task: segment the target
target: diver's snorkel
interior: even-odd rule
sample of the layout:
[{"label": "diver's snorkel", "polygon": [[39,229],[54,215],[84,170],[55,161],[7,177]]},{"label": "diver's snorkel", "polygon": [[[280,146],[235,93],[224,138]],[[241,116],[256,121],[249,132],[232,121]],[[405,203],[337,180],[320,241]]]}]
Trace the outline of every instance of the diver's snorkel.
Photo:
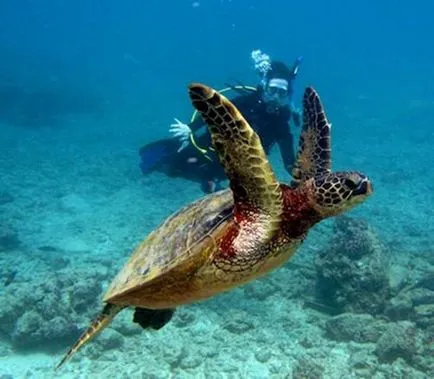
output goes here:
[{"label": "diver's snorkel", "polygon": [[297,57],[291,69],[292,73],[292,79],[295,79],[296,75],[297,77],[299,67],[303,60],[303,56],[298,56],[300,57]]}]

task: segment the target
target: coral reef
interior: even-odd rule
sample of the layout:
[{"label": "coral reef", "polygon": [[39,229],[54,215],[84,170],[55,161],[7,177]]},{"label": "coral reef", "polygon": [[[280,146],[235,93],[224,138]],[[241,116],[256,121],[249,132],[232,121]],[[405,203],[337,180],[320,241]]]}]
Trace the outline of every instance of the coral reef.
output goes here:
[{"label": "coral reef", "polygon": [[343,312],[355,312],[377,314],[383,310],[390,291],[387,270],[387,257],[386,250],[373,229],[366,222],[346,216],[336,218],[334,225],[334,235],[327,249],[319,253],[315,261],[318,278],[317,283],[317,296],[318,300]]},{"label": "coral reef", "polygon": [[[334,225],[335,232],[331,242],[326,241],[332,233],[332,223],[322,225],[310,234],[311,242],[284,267],[255,282],[203,303],[178,309],[172,321],[159,332],[145,331],[131,322],[132,312],[127,310],[106,330],[65,366],[58,377],[107,377],[116,372],[119,377],[174,378],[202,377],[265,378],[416,378],[434,377],[432,312],[434,287],[430,255],[407,258],[407,254],[397,253],[389,254],[366,223],[347,218]],[[49,238],[40,237],[47,224],[29,234],[25,224],[16,224],[18,218],[9,218],[23,240],[20,248],[32,248],[24,254],[19,265],[14,258],[17,254],[0,254],[0,300],[4,305],[0,310],[0,328],[3,339],[0,343],[0,354],[5,373],[15,377],[51,377],[53,367],[101,308],[101,294],[129,254],[129,248],[143,236],[143,228],[152,228],[159,219],[161,210],[155,210],[155,219],[149,224],[142,211],[146,203],[136,207],[141,217],[131,217],[126,210],[116,214],[120,204],[130,204],[131,194],[127,191],[103,204],[105,211],[98,214],[94,203],[80,191],[56,191],[55,203],[46,202],[42,205],[51,204],[53,210],[47,217],[51,224],[65,223],[65,228],[57,233],[52,227]],[[325,283],[332,284],[332,301],[327,301],[319,287]],[[24,371],[13,364],[28,347],[33,349],[25,356]],[[20,201],[6,197],[5,210]],[[90,230],[92,234],[90,240],[84,237]],[[133,197],[140,200],[139,191]],[[47,356],[43,364],[40,356]],[[331,274],[324,282],[325,273]],[[384,288],[375,283],[386,283]]]},{"label": "coral reef", "polygon": [[75,272],[76,278],[80,278],[79,282],[75,280],[73,271],[64,276],[60,270],[58,273],[42,276],[30,282],[16,280],[9,284],[0,295],[1,306],[0,311],[0,332],[9,338],[13,346],[19,348],[28,348],[40,346],[52,346],[57,342],[65,343],[76,338],[81,328],[79,321],[86,317],[93,317],[95,312],[99,309],[98,295],[102,290],[100,276],[86,272]]},{"label": "coral reef", "polygon": [[325,336],[333,341],[362,344],[367,347],[351,356],[350,363],[358,377],[372,377],[381,373],[386,377],[406,377],[424,378],[424,372],[430,377],[434,375],[434,360],[432,355],[434,330],[434,273],[427,261],[405,265],[395,261],[389,268],[387,251],[372,228],[364,222],[347,217],[341,217],[335,220],[334,228],[335,234],[330,243],[328,248],[319,254],[315,261],[317,273],[316,290],[316,301],[321,303],[312,308],[325,312],[331,307],[339,314],[327,319],[324,324]]}]

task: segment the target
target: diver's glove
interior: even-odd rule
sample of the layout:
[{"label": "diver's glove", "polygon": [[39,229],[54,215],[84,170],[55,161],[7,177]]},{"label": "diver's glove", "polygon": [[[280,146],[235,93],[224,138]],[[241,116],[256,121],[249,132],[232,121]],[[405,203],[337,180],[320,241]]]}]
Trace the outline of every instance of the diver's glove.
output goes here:
[{"label": "diver's glove", "polygon": [[171,134],[172,132],[173,137],[178,139],[181,144],[181,145],[177,151],[178,152],[182,151],[185,148],[190,144],[190,139],[192,132],[191,128],[186,124],[182,122],[176,118],[173,119],[177,122],[172,124],[171,123],[169,130]]}]

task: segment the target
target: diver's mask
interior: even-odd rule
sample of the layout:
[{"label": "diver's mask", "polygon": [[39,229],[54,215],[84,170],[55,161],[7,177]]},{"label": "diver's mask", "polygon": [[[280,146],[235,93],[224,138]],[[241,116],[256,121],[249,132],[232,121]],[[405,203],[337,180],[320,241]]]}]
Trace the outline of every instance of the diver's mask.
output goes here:
[{"label": "diver's mask", "polygon": [[277,112],[282,107],[286,105],[288,100],[289,84],[287,80],[279,78],[272,78],[265,84],[263,94],[263,100],[267,105],[267,110],[271,113]]}]

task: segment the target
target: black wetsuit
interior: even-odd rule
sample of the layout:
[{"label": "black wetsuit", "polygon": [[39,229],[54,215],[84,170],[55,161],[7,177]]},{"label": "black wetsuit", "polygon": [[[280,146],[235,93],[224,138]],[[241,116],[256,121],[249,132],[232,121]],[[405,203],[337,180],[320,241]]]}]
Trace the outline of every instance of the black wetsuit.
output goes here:
[{"label": "black wetsuit", "polygon": [[[250,125],[260,137],[264,149],[267,155],[274,144],[278,144],[285,169],[290,173],[295,160],[293,141],[293,137],[290,131],[289,123],[292,116],[289,106],[281,107],[277,113],[271,113],[267,111],[267,105],[262,101],[260,88],[256,91],[250,92],[231,99],[231,101],[243,115]],[[207,149],[210,160],[195,147],[191,144],[178,153],[177,150],[181,143],[176,139],[167,140],[168,151],[172,151],[154,168],[158,170],[162,169],[168,176],[178,176],[201,182],[224,180],[226,177],[216,155],[209,149],[211,144],[210,136],[204,122],[201,117],[197,117],[195,121],[189,124],[194,134],[196,143],[199,147]],[[299,121],[294,117],[295,122]]]}]

